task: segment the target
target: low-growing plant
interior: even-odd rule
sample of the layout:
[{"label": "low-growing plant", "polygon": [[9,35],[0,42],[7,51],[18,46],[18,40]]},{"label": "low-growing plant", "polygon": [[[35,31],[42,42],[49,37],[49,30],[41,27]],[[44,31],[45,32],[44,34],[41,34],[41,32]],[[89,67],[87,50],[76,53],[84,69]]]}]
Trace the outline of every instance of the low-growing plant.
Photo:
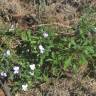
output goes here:
[{"label": "low-growing plant", "polygon": [[94,17],[96,14],[93,12],[92,14],[88,14],[81,17],[80,22],[76,27],[74,31],[74,29],[72,29],[74,32],[74,36],[66,35],[58,33],[53,29],[48,27],[42,26],[44,27],[39,27],[35,33],[34,32],[33,34],[31,30],[23,31],[18,29],[10,31],[2,31],[0,34],[1,39],[0,42],[0,80],[3,82],[7,81],[13,93],[14,93],[21,90],[26,91],[29,89],[30,89],[34,86],[35,82],[36,84],[41,83],[45,81],[48,81],[48,79],[53,77],[57,78],[61,78],[61,75],[64,79],[66,70],[72,72],[76,72],[79,67],[83,64],[88,64],[89,61],[96,58],[96,37],[95,39],[96,31],[96,22],[94,22]]}]

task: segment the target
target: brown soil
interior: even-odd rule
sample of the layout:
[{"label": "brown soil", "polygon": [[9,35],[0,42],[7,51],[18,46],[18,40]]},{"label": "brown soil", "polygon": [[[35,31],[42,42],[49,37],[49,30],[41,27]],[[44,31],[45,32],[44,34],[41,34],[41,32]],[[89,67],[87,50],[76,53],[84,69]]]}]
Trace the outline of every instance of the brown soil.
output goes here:
[{"label": "brown soil", "polygon": [[5,95],[2,89],[0,89],[0,96],[5,96]]}]

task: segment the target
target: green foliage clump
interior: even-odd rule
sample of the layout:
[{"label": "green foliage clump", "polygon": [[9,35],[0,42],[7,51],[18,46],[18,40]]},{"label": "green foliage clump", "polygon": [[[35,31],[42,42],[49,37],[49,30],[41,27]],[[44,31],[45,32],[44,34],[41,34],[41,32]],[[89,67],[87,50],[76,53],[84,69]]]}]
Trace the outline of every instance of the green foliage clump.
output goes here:
[{"label": "green foliage clump", "polygon": [[31,30],[26,31],[22,31],[18,29],[12,32],[8,31],[2,31],[0,35],[1,40],[0,43],[0,78],[9,82],[11,87],[13,91],[22,90],[22,85],[27,84],[29,89],[33,86],[35,81],[35,83],[47,81],[49,78],[53,77],[57,77],[59,78],[62,74],[64,77],[64,72],[67,70],[75,72],[82,64],[88,64],[89,61],[95,59],[96,57],[96,37],[95,39],[96,31],[96,23],[93,18],[96,14],[94,13],[95,14],[90,14],[82,16],[80,22],[76,28],[75,28],[74,32],[74,36],[70,37],[71,36],[64,36],[60,34],[55,32],[54,29],[45,27],[39,27],[35,34],[34,32],[33,34]]}]

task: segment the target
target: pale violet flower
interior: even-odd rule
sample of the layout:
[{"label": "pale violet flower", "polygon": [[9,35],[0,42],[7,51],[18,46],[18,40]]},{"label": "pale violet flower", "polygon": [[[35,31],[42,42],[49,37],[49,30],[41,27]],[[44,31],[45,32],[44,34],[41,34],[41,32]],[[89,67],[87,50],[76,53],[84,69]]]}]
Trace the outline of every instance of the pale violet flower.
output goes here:
[{"label": "pale violet flower", "polygon": [[22,85],[22,89],[23,91],[27,91],[28,89],[28,84],[24,84],[26,85]]},{"label": "pale violet flower", "polygon": [[43,46],[41,45],[39,45],[40,54],[41,52],[43,54],[45,50]]},{"label": "pale violet flower", "polygon": [[46,32],[43,33],[44,38],[47,38],[48,37],[48,33]]},{"label": "pale violet flower", "polygon": [[19,72],[19,66],[14,66],[13,68],[14,74],[18,74]]},{"label": "pale violet flower", "polygon": [[8,56],[7,57],[11,55],[11,53],[9,49],[4,52],[4,56]]},{"label": "pale violet flower", "polygon": [[7,73],[3,72],[1,72],[0,75],[3,77],[7,77]]},{"label": "pale violet flower", "polygon": [[31,70],[34,70],[35,68],[35,64],[32,64],[29,66]]}]

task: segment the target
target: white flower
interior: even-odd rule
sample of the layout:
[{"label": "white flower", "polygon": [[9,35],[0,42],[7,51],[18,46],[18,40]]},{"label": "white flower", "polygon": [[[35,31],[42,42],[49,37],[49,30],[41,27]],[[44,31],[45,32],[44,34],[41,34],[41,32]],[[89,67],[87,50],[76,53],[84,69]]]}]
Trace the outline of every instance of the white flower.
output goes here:
[{"label": "white flower", "polygon": [[11,25],[11,29],[10,27],[9,32],[14,31],[15,27],[14,29],[14,25]]},{"label": "white flower", "polygon": [[22,89],[23,91],[27,91],[28,89],[28,84],[24,84],[26,85],[22,85]]},{"label": "white flower", "polygon": [[19,66],[15,66],[14,65],[13,70],[19,70]]},{"label": "white flower", "polygon": [[7,50],[6,53],[9,57],[10,54],[10,50]]},{"label": "white flower", "polygon": [[30,72],[28,73],[32,76],[34,76],[34,72]]},{"label": "white flower", "polygon": [[1,72],[0,75],[3,77],[7,77],[7,74],[5,72]]},{"label": "white flower", "polygon": [[47,38],[48,37],[48,33],[46,32],[43,33],[44,38]]},{"label": "white flower", "polygon": [[5,51],[7,52],[4,53],[4,56],[8,56],[7,57],[11,55],[11,53],[9,49]]},{"label": "white flower", "polygon": [[19,72],[19,66],[14,66],[13,68],[14,74],[18,74]]},{"label": "white flower", "polygon": [[20,96],[20,94],[18,93],[16,93],[15,96]]},{"label": "white flower", "polygon": [[14,74],[18,74],[20,72],[18,71],[14,71]]},{"label": "white flower", "polygon": [[43,46],[41,45],[39,45],[40,54],[41,52],[43,54],[45,50]]},{"label": "white flower", "polygon": [[28,49],[25,51],[29,52],[31,50]]},{"label": "white flower", "polygon": [[31,70],[34,70],[35,68],[35,64],[32,64],[29,66]]},{"label": "white flower", "polygon": [[96,26],[94,29],[95,33],[96,31]]}]

